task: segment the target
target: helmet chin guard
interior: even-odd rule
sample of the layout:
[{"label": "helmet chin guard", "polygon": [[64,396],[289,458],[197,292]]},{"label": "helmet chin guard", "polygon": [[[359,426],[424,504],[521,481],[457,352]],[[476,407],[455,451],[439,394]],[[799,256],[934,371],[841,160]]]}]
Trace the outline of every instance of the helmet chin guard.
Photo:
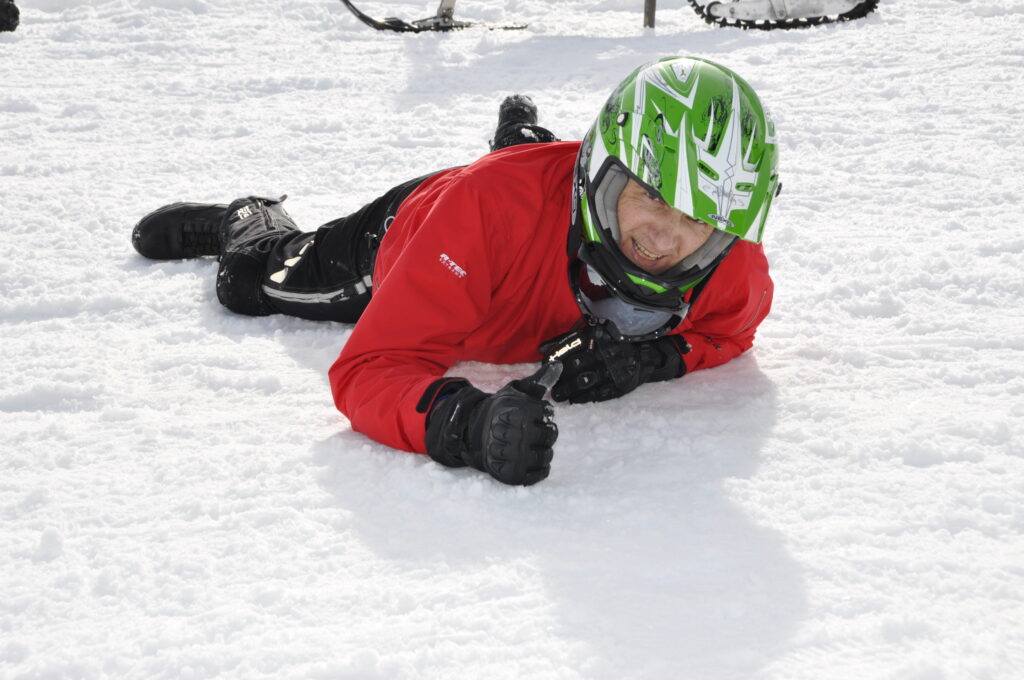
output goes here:
[{"label": "helmet chin guard", "polygon": [[614,284],[603,279],[597,270],[579,258],[569,263],[570,279],[577,302],[584,314],[591,319],[613,322],[622,337],[635,341],[651,340],[669,333],[685,318],[689,305],[680,298],[675,305],[642,304],[622,293]]}]

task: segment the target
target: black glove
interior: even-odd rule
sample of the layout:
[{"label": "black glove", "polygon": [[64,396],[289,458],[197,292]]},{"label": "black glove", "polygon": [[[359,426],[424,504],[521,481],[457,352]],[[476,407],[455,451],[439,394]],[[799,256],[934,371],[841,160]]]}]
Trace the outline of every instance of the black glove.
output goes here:
[{"label": "black glove", "polygon": [[554,422],[552,405],[542,398],[561,371],[561,365],[555,362],[546,364],[535,374],[527,378],[513,381],[494,394],[485,393],[463,380],[448,381],[434,401],[427,419],[426,451],[435,461],[450,467],[470,466],[487,473],[503,483],[513,485],[532,485],[548,476],[558,429]]},{"label": "black glove", "polygon": [[612,323],[606,322],[601,324],[590,324],[548,340],[539,347],[539,351],[549,360],[557,360],[564,364],[564,370],[552,391],[552,398],[558,402],[582,403],[617,398],[631,392],[643,383],[667,380],[682,376],[686,371],[682,356],[691,349],[680,336],[667,336],[650,341],[632,342],[622,337]]}]

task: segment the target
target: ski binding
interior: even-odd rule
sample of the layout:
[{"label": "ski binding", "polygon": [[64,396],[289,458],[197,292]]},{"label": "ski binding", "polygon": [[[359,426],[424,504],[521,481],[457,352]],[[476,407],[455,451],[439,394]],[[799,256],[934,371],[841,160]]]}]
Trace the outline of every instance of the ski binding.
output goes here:
[{"label": "ski binding", "polygon": [[360,10],[349,0],[340,1],[363,23],[377,30],[384,30],[416,33],[428,31],[446,31],[476,27],[481,27],[493,30],[521,30],[526,28],[526,24],[496,24],[484,22],[467,22],[454,19],[454,12],[455,0],[441,0],[437,13],[433,16],[424,19],[409,21],[394,17],[387,17],[383,19],[374,19]]}]

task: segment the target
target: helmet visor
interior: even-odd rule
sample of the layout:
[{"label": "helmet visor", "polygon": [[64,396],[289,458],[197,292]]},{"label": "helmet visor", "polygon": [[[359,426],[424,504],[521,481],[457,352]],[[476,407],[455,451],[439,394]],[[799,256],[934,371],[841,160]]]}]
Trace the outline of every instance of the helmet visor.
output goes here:
[{"label": "helmet visor", "polygon": [[680,299],[677,305],[671,308],[644,304],[625,296],[613,285],[604,279],[595,268],[579,260],[574,260],[570,267],[570,277],[577,302],[584,313],[598,320],[612,322],[624,338],[634,341],[650,340],[665,335],[681,323],[688,309],[688,304]]},{"label": "helmet visor", "polygon": [[[633,181],[645,189],[652,197],[661,198],[660,194],[650,185],[627,169],[619,158],[608,157],[589,186],[591,218],[593,231],[587,234],[587,241],[602,243],[612,256],[618,268],[629,274],[664,288],[690,288],[705,277],[729,251],[736,240],[736,235],[715,228],[701,245],[665,271],[656,274],[646,270],[628,259],[618,246],[622,239],[622,229],[619,222],[618,207],[619,199],[629,182]],[[690,219],[695,220],[689,214],[677,210]]]}]

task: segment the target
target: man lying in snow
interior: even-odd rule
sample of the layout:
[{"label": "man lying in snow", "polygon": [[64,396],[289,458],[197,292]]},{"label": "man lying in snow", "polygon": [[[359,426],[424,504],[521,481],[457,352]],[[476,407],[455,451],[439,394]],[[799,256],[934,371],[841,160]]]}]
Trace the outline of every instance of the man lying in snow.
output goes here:
[{"label": "man lying in snow", "polygon": [[[699,58],[677,57],[640,67],[615,89],[582,142],[560,142],[536,124],[536,110],[528,98],[510,97],[502,106],[492,152],[467,166],[444,170],[400,184],[356,212],[309,232],[299,231],[278,200],[248,196],[227,205],[174,203],[144,217],[133,231],[133,246],[147,258],[166,259],[219,255],[217,292],[220,302],[237,313],[252,315],[282,314],[357,324],[329,374],[335,403],[355,429],[391,447],[426,453],[444,466],[477,468],[508,484],[533,484],[547,477],[557,434],[551,405],[542,398],[553,381],[552,398],[575,403],[617,398],[646,382],[666,380],[726,362],[751,347],[755,330],[770,310],[773,287],[760,240],[778,184],[775,128],[753,89],[731,70]],[[546,360],[539,373],[488,394],[445,372],[458,361],[516,363]]]}]

